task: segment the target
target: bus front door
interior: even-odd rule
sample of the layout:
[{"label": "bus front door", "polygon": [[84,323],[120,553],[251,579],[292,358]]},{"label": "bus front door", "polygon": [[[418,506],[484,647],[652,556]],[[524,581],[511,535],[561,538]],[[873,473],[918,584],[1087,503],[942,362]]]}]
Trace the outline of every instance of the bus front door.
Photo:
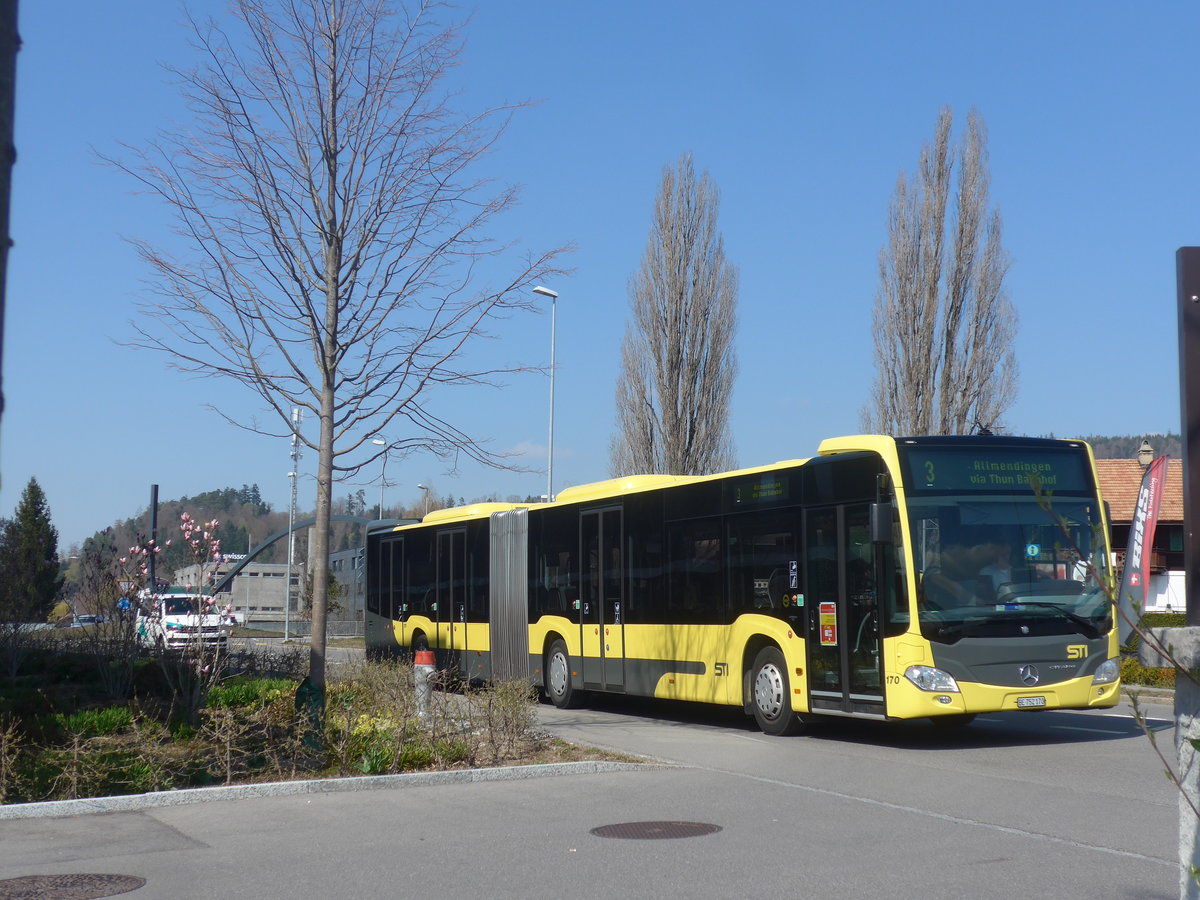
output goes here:
[{"label": "bus front door", "polygon": [[623,692],[625,683],[624,659],[623,588],[621,548],[622,512],[619,507],[585,512],[581,516],[581,633],[583,653],[582,662],[584,688]]},{"label": "bus front door", "polygon": [[869,524],[870,504],[855,504],[810,510],[806,513],[807,633],[810,708],[815,712],[825,711],[880,716],[884,713],[881,673],[878,605],[875,583],[875,546],[872,542]]}]

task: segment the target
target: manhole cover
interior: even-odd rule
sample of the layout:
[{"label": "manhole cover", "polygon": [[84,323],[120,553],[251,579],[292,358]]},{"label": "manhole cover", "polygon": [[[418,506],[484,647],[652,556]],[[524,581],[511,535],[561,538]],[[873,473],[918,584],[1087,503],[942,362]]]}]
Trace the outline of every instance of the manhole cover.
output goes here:
[{"label": "manhole cover", "polygon": [[624,823],[602,826],[591,829],[590,833],[600,837],[639,840],[674,839],[701,836],[721,831],[720,826],[706,823],[673,821],[648,821]]},{"label": "manhole cover", "polygon": [[36,875],[0,880],[0,900],[96,900],[125,893],[143,887],[146,879],[133,876],[105,874],[68,874],[64,875]]}]

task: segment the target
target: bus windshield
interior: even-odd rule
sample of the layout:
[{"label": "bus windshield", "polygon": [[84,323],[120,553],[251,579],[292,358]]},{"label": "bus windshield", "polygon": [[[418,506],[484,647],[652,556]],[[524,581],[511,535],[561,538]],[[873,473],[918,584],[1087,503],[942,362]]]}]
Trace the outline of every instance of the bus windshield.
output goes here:
[{"label": "bus windshield", "polygon": [[1103,586],[1108,576],[1101,521],[1095,500],[1081,497],[1054,497],[1052,511],[1045,510],[1031,493],[1016,495],[944,495],[909,498],[914,560],[918,582],[918,607],[922,632],[928,639],[950,644],[964,637],[996,637],[1079,633],[1087,638],[1099,637],[1112,627],[1111,604]]},{"label": "bus windshield", "polygon": [[[163,611],[166,615],[177,616],[212,612],[211,607],[212,602],[211,598],[201,598],[194,595],[170,595],[163,598]],[[201,609],[202,605],[207,608]]]}]

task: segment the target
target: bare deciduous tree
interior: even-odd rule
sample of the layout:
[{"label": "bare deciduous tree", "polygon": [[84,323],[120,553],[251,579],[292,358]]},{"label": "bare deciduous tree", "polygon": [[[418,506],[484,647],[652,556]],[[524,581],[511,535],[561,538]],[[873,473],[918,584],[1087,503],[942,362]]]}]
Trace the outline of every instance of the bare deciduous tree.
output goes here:
[{"label": "bare deciduous tree", "polygon": [[[471,174],[503,132],[515,105],[468,114],[457,109],[445,78],[461,57],[461,35],[442,3],[415,0],[234,0],[235,34],[214,22],[190,22],[201,61],[194,69],[175,71],[196,118],[193,130],[167,132],[130,162],[114,161],[168,203],[185,249],[180,253],[139,241],[136,247],[155,272],[157,302],[147,304],[136,344],[165,352],[185,371],[230,378],[257,393],[290,434],[290,408],[305,407],[319,422],[319,435],[301,437],[317,455],[315,558],[326,559],[334,478],[380,459],[421,450],[501,465],[504,459],[435,410],[436,393],[447,386],[485,384],[521,368],[471,368],[464,353],[495,317],[531,307],[529,288],[553,273],[558,250],[528,256],[501,275],[511,246],[495,243],[485,231],[515,202],[516,190],[499,188]],[[323,697],[328,567],[315,567],[310,683]],[[385,430],[393,438],[380,450],[370,439]]]},{"label": "bare deciduous tree", "polygon": [[719,192],[706,173],[696,176],[690,154],[684,154],[674,169],[664,168],[646,252],[639,272],[630,282],[632,318],[622,342],[622,369],[616,392],[618,428],[611,445],[611,469],[613,476],[642,472],[673,474],[708,474],[734,467],[733,449],[728,427],[729,406],[736,366],[732,345],[736,324],[738,270],[727,261],[718,227]]},{"label": "bare deciduous tree", "polygon": [[[865,430],[893,434],[963,434],[976,427],[993,429],[1016,398],[1017,368],[1013,347],[1018,317],[1003,288],[1010,261],[1001,244],[1000,213],[988,210],[990,180],[984,123],[972,110],[960,147],[951,157],[952,112],[947,108],[940,113],[933,142],[922,149],[915,185],[900,174],[889,213],[889,243],[880,253],[880,285],[873,314],[876,373],[872,401],[862,412]],[[948,219],[952,190],[954,210]]]}]

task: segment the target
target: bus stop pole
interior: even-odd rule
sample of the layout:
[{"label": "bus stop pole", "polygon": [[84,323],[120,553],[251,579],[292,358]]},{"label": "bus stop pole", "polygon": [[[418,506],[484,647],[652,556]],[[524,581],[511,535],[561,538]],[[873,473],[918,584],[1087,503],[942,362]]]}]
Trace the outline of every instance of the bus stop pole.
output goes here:
[{"label": "bus stop pole", "polygon": [[1200,741],[1200,687],[1190,674],[1200,667],[1200,574],[1200,536],[1197,519],[1200,514],[1200,247],[1182,247],[1176,254],[1181,426],[1185,523],[1184,553],[1186,628],[1159,630],[1159,641],[1172,653],[1177,669],[1175,700],[1175,743],[1178,756],[1180,894],[1184,898],[1200,898],[1197,876],[1200,872],[1200,824],[1196,811],[1200,806],[1200,759],[1192,741]]},{"label": "bus stop pole", "polygon": [[1200,511],[1200,247],[1183,247],[1177,251],[1177,290],[1182,453],[1185,518],[1184,552],[1186,624],[1193,627],[1200,626],[1200,601],[1194,595],[1200,584],[1200,534],[1196,518]]}]

